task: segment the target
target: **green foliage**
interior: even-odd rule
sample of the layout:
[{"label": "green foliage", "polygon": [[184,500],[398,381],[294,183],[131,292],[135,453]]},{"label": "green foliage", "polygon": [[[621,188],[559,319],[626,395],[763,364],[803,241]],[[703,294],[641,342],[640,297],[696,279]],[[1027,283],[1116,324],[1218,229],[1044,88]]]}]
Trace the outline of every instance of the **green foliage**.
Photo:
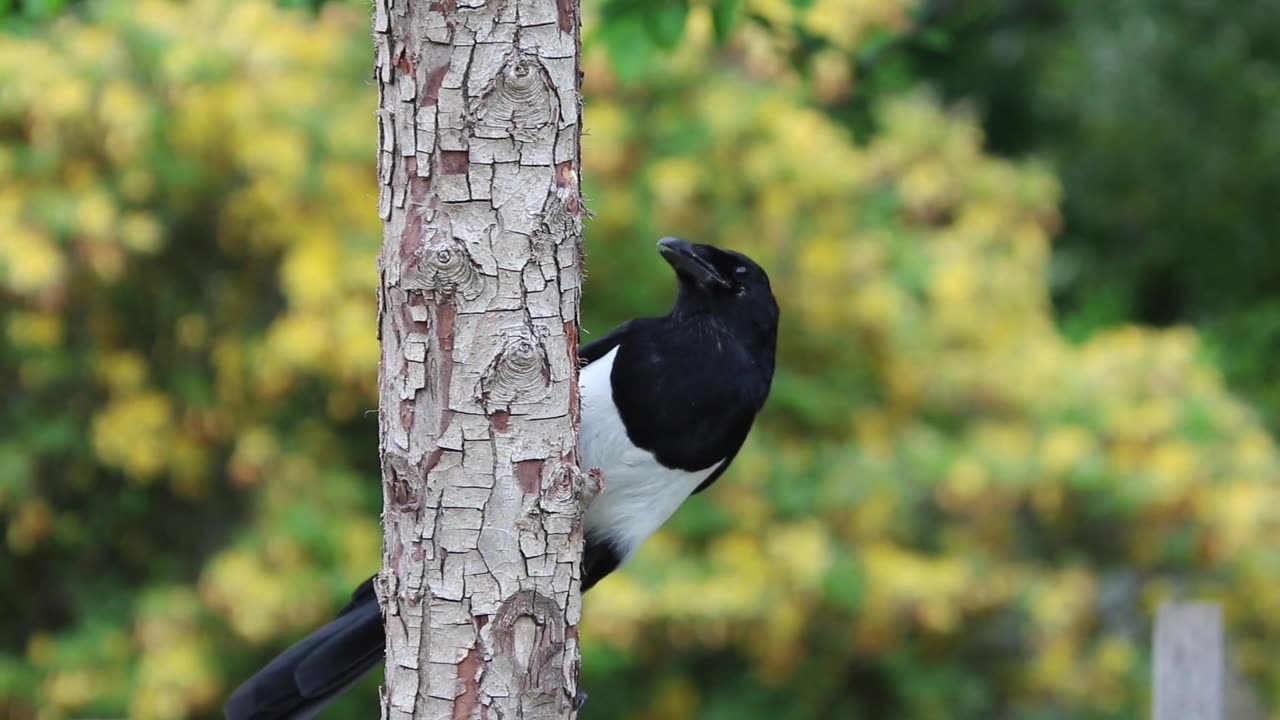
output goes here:
[{"label": "green foliage", "polygon": [[25,19],[43,19],[51,17],[67,9],[68,0],[0,0],[0,20],[10,17]]},{"label": "green foliage", "polygon": [[[647,687],[659,698],[649,717],[682,717],[724,711],[728,717],[1134,717],[1144,713],[1146,628],[1155,602],[1178,589],[1222,599],[1238,618],[1264,594],[1277,530],[1274,446],[1250,412],[1226,392],[1188,330],[1113,329],[1078,347],[1062,338],[1052,322],[1047,289],[1048,235],[1058,227],[1057,186],[1041,167],[1003,163],[983,156],[974,120],[913,93],[880,103],[873,141],[854,146],[840,127],[805,105],[804,86],[786,65],[773,65],[768,89],[733,72],[707,79],[703,63],[678,56],[664,74],[646,78],[654,104],[682,107],[681,125],[627,110],[620,100],[595,99],[585,159],[601,214],[595,229],[647,235],[671,231],[751,248],[772,269],[784,304],[783,366],[765,435],[749,446],[729,483],[703,502],[725,507],[735,523],[690,554],[689,532],[679,522],[651,542],[625,575],[601,586],[588,604],[587,627],[622,648],[638,648],[640,667],[663,666],[672,643],[698,652]],[[1263,615],[1237,628],[1241,666],[1265,676],[1264,645],[1246,648]],[[592,278],[615,288],[636,275],[632,257],[617,264],[594,259]],[[745,661],[755,669],[751,692],[700,667]],[[671,692],[688,703],[677,712],[664,692],[691,675],[702,693]],[[1242,528],[1268,539],[1240,545]],[[829,688],[816,678],[844,678]]]},{"label": "green foliage", "polygon": [[1275,109],[1280,98],[1280,45],[1271,40],[1280,32],[1280,1],[1260,0],[1231,6],[1231,12],[1218,12],[1198,0],[1072,1],[974,0],[962,3],[934,3],[940,10],[926,22],[952,39],[944,50],[929,48],[917,34],[887,56],[882,65],[904,68],[899,78],[937,82],[948,95],[976,103],[993,148],[1011,154],[1035,153],[1052,160],[1064,184],[1064,226],[1055,261],[1054,288],[1057,302],[1082,334],[1129,318],[1163,325],[1194,321],[1222,351],[1220,360],[1232,383],[1260,405],[1275,428],[1280,420],[1280,394],[1271,371],[1256,360],[1273,355],[1280,339],[1274,289],[1280,285],[1280,254],[1273,249],[1280,232],[1280,209],[1275,205],[1280,148]]},{"label": "green foliage", "polygon": [[[3,39],[0,52],[0,281],[4,294],[0,364],[13,385],[0,412],[5,479],[0,498],[9,552],[0,556],[0,588],[16,621],[5,624],[4,646],[14,674],[0,712],[22,718],[24,706],[54,718],[76,711],[170,718],[214,706],[227,686],[228,631],[257,640],[316,622],[370,567],[378,552],[377,499],[356,481],[376,475],[376,460],[362,441],[375,427],[362,413],[371,406],[377,351],[369,302],[378,225],[367,208],[371,94],[363,82],[368,73],[367,16],[333,5],[315,19],[257,2],[100,3],[89,23],[61,17],[41,37]],[[261,614],[234,610],[231,599],[264,605]]]},{"label": "green foliage", "polygon": [[[884,37],[911,31],[908,2],[743,0],[730,30],[723,5],[697,3],[652,25],[672,49],[649,55],[639,84],[598,43],[587,52],[584,174],[595,217],[589,224],[585,330],[598,334],[626,316],[660,311],[673,286],[652,240],[673,233],[746,250],[769,267],[784,310],[781,367],[767,414],[727,480],[692,501],[626,568],[590,593],[583,625],[588,718],[1136,718],[1145,712],[1151,611],[1166,596],[1204,596],[1225,604],[1237,665],[1275,708],[1280,672],[1268,658],[1279,640],[1280,454],[1252,411],[1226,389],[1192,328],[1111,327],[1075,344],[1056,327],[1049,303],[1049,239],[1059,229],[1059,184],[1043,165],[992,158],[974,115],[916,91],[891,92],[869,104],[877,131],[860,142],[831,113],[860,81],[849,62]],[[0,413],[0,509],[8,552],[0,556],[0,594],[13,600],[0,642],[0,714],[9,717],[214,717],[223,694],[253,668],[333,612],[379,559],[373,282],[377,246],[367,12],[351,3],[301,13],[264,0],[105,0],[30,35],[0,37],[0,377],[10,381]],[[364,717],[374,698],[375,678],[326,716]],[[621,5],[587,8],[588,32],[608,34]]]}]

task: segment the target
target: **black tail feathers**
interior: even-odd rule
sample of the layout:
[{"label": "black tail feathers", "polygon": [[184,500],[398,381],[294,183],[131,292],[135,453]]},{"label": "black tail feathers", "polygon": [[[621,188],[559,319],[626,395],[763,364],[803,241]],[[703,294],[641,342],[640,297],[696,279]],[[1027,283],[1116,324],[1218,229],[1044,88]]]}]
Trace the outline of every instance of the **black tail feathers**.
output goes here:
[{"label": "black tail feathers", "polygon": [[227,720],[308,720],[320,712],[327,704],[380,662],[384,654],[385,635],[380,610],[370,578],[356,589],[350,602],[335,619],[290,647],[238,687],[223,706]]}]

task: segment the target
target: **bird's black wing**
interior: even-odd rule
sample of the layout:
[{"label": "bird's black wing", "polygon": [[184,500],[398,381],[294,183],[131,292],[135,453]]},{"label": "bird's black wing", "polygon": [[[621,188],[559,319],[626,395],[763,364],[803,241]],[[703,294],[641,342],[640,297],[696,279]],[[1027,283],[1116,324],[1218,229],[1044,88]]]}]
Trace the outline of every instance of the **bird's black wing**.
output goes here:
[{"label": "bird's black wing", "polygon": [[611,543],[587,532],[585,536],[583,557],[581,567],[581,592],[585,593],[603,578],[611,573],[620,566],[623,556]]},{"label": "bird's black wing", "polygon": [[742,448],[754,424],[756,417],[768,396],[769,382],[765,381],[747,392],[747,406],[739,408],[738,412],[729,413],[727,417],[736,418],[724,423],[719,428],[724,431],[722,437],[723,447],[725,451],[724,458],[715,469],[691,494],[697,494],[705,490],[717,480],[728,468]]},{"label": "bird's black wing", "polygon": [[634,321],[628,320],[618,325],[603,336],[584,345],[580,345],[578,353],[579,357],[580,367],[584,367],[608,354],[612,350],[617,347],[631,328]]},{"label": "bird's black wing", "polygon": [[716,468],[691,494],[698,494],[706,489],[720,477],[728,468],[740,450],[747,436],[743,435],[736,445]]}]

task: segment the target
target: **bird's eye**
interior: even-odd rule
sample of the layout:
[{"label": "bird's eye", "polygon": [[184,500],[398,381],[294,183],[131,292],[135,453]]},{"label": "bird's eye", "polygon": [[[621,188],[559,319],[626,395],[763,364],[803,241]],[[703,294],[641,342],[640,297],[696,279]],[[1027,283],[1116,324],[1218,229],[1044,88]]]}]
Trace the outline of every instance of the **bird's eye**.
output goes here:
[{"label": "bird's eye", "polygon": [[735,268],[735,274],[740,276],[746,274],[747,270],[746,266],[739,266]]}]

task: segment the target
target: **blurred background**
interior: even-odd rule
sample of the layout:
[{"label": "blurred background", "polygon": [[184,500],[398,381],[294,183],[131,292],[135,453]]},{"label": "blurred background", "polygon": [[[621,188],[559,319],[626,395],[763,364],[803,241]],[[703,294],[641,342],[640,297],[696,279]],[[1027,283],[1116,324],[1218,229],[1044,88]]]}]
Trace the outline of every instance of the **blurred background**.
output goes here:
[{"label": "blurred background", "polygon": [[[629,565],[587,596],[583,628],[588,720],[1140,718],[1148,711],[1152,612],[1162,598],[1220,601],[1226,617],[1239,718],[1280,719],[1280,381],[1280,42],[1280,0],[966,0],[584,0],[588,225],[584,327],[597,335],[631,315],[664,312],[674,285],[652,242],[669,233],[748,251],[770,270],[783,310],[781,365],[765,416],[727,479],[690,501]],[[332,614],[380,561],[373,263],[380,236],[374,181],[375,110],[368,0],[0,0],[0,684],[0,718],[215,718],[224,695],[259,665]],[[328,719],[374,717],[379,672],[324,715]]]}]

